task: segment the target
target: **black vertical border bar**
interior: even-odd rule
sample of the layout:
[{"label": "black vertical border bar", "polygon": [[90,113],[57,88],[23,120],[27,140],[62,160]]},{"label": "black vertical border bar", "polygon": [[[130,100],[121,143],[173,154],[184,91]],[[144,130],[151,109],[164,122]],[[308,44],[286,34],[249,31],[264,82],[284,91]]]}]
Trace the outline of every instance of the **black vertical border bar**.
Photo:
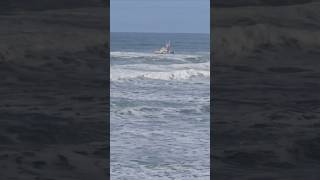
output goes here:
[{"label": "black vertical border bar", "polygon": [[107,136],[106,141],[107,146],[106,149],[107,159],[106,164],[107,178],[110,179],[111,179],[110,174],[110,40],[110,0],[105,0],[105,8],[107,12],[106,15],[106,26],[105,30],[106,32],[107,56],[107,73],[106,71],[107,89],[106,91],[107,95],[107,106],[106,129],[106,134],[107,132],[106,138]]},{"label": "black vertical border bar", "polygon": [[213,81],[214,83],[213,70],[213,38],[213,16],[212,18],[214,7],[214,0],[210,0],[210,40],[210,179],[214,178],[213,177],[213,110],[214,112],[213,104],[213,100],[214,92],[213,88],[214,86]]}]

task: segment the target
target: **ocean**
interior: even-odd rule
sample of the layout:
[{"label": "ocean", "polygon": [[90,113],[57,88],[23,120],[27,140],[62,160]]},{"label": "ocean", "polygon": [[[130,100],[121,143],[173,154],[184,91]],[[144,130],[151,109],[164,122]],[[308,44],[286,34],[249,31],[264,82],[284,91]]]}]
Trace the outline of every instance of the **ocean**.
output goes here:
[{"label": "ocean", "polygon": [[[210,166],[210,62],[209,34],[200,34],[178,33],[174,34],[156,33],[111,33],[111,69],[110,76],[111,84],[110,113],[111,127],[110,138],[111,154],[110,158],[111,180],[157,180],[175,179],[188,180],[210,180]],[[170,40],[176,54],[164,55],[154,54],[153,52],[164,46],[165,40]]]}]

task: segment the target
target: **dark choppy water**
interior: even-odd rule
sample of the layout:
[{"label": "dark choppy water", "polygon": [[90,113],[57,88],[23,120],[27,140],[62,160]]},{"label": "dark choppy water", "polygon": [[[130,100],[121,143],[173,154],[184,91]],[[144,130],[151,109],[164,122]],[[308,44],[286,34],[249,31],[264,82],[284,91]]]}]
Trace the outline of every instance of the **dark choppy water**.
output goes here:
[{"label": "dark choppy water", "polygon": [[[111,33],[111,179],[132,180],[139,180],[144,179],[149,180],[181,179],[186,180],[209,179],[209,126],[210,122],[209,107],[210,90],[209,45],[209,34],[164,34],[142,33]],[[160,48],[166,40],[171,40],[177,54],[171,55],[157,55],[152,52]]]}]

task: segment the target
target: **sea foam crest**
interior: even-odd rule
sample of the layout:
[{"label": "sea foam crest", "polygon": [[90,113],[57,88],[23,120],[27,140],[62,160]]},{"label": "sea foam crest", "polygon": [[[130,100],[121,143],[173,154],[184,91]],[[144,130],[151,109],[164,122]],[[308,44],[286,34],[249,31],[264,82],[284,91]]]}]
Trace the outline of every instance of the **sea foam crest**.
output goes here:
[{"label": "sea foam crest", "polygon": [[133,52],[111,52],[111,58],[131,59],[144,58],[149,58],[153,60],[159,60],[168,59],[179,60],[184,61],[188,59],[196,59],[200,58],[205,54],[197,54],[193,55],[187,54],[157,54],[151,53]]},{"label": "sea foam crest", "polygon": [[209,78],[210,74],[209,63],[199,63],[197,64],[182,64],[160,65],[147,65],[143,64],[127,66],[126,65],[124,69],[122,65],[111,67],[111,81],[117,81],[137,79],[145,79],[168,80],[186,80],[194,78]]}]

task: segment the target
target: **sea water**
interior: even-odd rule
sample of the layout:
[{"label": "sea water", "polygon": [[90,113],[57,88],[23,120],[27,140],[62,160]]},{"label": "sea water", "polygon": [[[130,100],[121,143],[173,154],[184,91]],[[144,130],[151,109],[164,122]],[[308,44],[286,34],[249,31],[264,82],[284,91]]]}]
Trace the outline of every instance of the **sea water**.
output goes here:
[{"label": "sea water", "polygon": [[[210,145],[209,141],[210,119],[209,111],[210,87],[209,38],[209,34],[189,34],[185,33],[177,34],[145,33],[111,33],[111,70],[110,74],[111,84],[111,104],[110,108],[111,128],[111,165],[111,180],[164,180],[168,179],[189,180],[209,180],[210,158]],[[153,52],[164,46],[166,40],[170,40],[176,54],[167,55],[155,54]]]}]

